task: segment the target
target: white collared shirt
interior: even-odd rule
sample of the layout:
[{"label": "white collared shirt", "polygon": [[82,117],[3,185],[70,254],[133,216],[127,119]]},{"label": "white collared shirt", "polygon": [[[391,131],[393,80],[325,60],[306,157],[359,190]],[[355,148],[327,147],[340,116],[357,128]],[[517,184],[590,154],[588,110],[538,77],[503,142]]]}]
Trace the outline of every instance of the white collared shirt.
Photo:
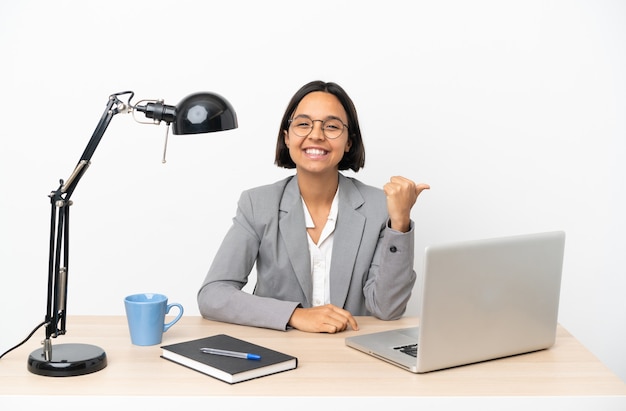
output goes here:
[{"label": "white collared shirt", "polygon": [[[338,189],[333,200],[326,224],[325,224],[317,244],[312,239],[307,233],[311,261],[310,262],[313,287],[312,296],[312,306],[318,306],[330,303],[330,283],[329,278],[332,254],[334,234],[338,211]],[[315,225],[306,205],[303,199],[302,199],[306,228],[314,228]]]}]

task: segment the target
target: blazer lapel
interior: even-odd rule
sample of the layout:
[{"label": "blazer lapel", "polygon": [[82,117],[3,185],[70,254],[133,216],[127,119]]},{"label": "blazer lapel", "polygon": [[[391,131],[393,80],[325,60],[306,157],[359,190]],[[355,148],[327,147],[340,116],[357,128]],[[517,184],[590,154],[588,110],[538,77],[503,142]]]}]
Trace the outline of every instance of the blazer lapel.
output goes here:
[{"label": "blazer lapel", "polygon": [[331,303],[342,308],[346,300],[357,255],[365,224],[365,217],[360,213],[356,211],[365,201],[352,182],[340,173],[339,188],[339,199],[338,218],[334,233],[333,248],[330,276],[330,283]]},{"label": "blazer lapel", "polygon": [[294,271],[302,289],[308,304],[307,306],[311,306],[310,296],[312,295],[312,283],[310,267],[310,256],[306,231],[304,228],[305,223],[300,192],[297,182],[297,177],[293,177],[287,184],[281,200],[280,207],[279,232],[284,240],[285,246]]}]

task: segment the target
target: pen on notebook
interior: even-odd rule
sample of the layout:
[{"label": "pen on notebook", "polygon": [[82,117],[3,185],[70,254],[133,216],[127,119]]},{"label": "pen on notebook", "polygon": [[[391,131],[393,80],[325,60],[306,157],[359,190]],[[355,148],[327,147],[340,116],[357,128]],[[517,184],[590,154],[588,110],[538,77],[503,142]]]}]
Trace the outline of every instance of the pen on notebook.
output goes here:
[{"label": "pen on notebook", "polygon": [[200,348],[200,351],[207,354],[211,354],[225,356],[240,358],[252,360],[260,360],[262,356],[255,354],[247,353],[231,351],[211,348]]}]

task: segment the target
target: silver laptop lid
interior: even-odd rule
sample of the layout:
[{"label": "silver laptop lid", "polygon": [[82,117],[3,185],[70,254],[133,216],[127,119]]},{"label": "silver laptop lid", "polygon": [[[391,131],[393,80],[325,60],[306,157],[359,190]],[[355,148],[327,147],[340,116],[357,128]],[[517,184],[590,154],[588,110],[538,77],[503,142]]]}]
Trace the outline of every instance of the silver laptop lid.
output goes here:
[{"label": "silver laptop lid", "polygon": [[424,372],[548,348],[555,343],[565,236],[565,232],[559,231],[429,246],[426,250],[418,355],[418,372]]}]

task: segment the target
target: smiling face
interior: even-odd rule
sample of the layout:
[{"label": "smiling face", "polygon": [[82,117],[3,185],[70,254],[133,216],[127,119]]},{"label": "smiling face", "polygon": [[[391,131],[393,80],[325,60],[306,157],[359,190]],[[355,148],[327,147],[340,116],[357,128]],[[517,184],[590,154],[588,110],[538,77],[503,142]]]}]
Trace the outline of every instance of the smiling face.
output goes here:
[{"label": "smiling face", "polygon": [[319,174],[330,173],[338,173],[338,165],[345,153],[349,151],[351,145],[346,128],[338,138],[332,139],[326,138],[322,130],[322,121],[330,119],[339,119],[344,125],[348,123],[347,115],[340,101],[333,94],[315,91],[307,95],[301,100],[291,118],[295,119],[301,116],[305,116],[313,120],[313,128],[308,136],[300,137],[294,133],[291,126],[284,134],[285,144],[289,149],[289,153],[299,173],[315,173]]}]

